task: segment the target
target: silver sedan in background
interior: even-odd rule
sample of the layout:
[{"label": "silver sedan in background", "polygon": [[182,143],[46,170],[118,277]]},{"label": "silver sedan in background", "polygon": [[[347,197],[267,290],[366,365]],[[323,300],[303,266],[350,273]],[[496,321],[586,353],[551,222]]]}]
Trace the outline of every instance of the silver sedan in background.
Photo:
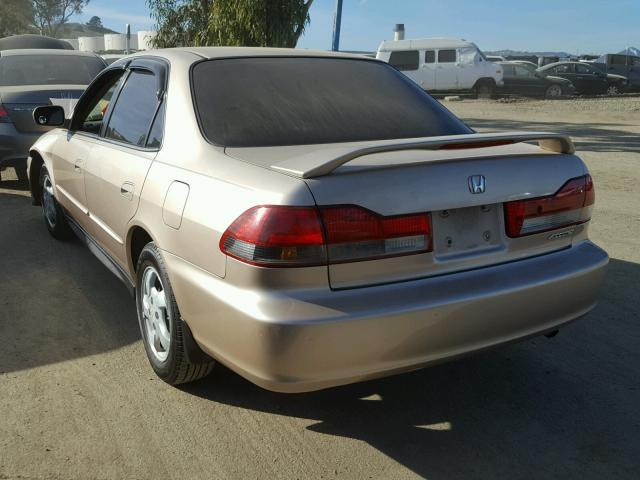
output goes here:
[{"label": "silver sedan in background", "polygon": [[34,124],[32,117],[32,110],[38,106],[55,104],[63,106],[69,112],[86,87],[107,64],[96,54],[66,50],[40,49],[17,49],[0,51],[0,171],[8,167],[14,167],[20,179],[26,177],[26,161],[29,149],[48,128]]}]

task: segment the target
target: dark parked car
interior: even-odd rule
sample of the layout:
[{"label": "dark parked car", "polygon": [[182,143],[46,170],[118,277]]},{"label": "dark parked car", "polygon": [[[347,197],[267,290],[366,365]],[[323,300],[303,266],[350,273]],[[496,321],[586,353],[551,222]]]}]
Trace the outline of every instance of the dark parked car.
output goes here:
[{"label": "dark parked car", "polygon": [[604,73],[587,63],[581,62],[567,62],[553,63],[540,68],[537,71],[546,76],[550,75],[567,79],[572,82],[578,94],[619,94],[626,90],[628,81],[626,77],[619,75],[608,74]]},{"label": "dark parked car", "polygon": [[640,56],[617,54],[605,54],[590,65],[605,73],[625,76],[628,80],[628,90],[633,91],[640,91]]},{"label": "dark parked car", "polygon": [[87,86],[106,65],[102,59],[94,54],[61,49],[14,49],[0,52],[0,171],[7,167],[14,167],[20,179],[26,178],[26,161],[30,146],[49,128],[34,124],[32,117],[32,110],[38,106],[56,104],[70,108],[75,100],[79,98]]},{"label": "dark parked car", "polygon": [[527,63],[515,62],[499,62],[503,69],[503,77],[504,85],[497,91],[501,93],[528,96],[542,96],[548,98],[555,98],[563,96],[569,96],[575,94],[575,88],[569,80],[560,77],[548,76],[538,73],[534,67]]}]

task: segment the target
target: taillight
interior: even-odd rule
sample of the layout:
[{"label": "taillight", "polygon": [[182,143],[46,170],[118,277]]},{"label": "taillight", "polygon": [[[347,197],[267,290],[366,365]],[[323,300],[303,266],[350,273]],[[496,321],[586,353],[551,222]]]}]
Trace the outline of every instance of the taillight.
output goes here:
[{"label": "taillight", "polygon": [[432,251],[431,221],[430,214],[426,213],[385,217],[358,206],[347,205],[318,207],[261,206],[252,208],[241,215],[227,230],[221,238],[220,247],[223,252],[246,263],[263,266],[303,266],[322,265],[419,253]]},{"label": "taillight", "polygon": [[357,206],[349,205],[345,206],[330,206],[320,207],[321,214],[326,233],[329,263],[339,263],[360,260],[427,252],[432,250],[431,219],[428,213],[393,216],[382,216],[371,211]]},{"label": "taillight", "polygon": [[507,235],[513,238],[547,231],[583,223],[590,220],[592,206],[595,200],[595,193],[593,183],[590,174],[582,177],[569,180],[558,192],[551,196],[510,202],[504,204],[506,231]]},{"label": "taillight", "polygon": [[0,123],[11,123],[11,121],[9,115],[7,111],[1,103],[0,106]]}]

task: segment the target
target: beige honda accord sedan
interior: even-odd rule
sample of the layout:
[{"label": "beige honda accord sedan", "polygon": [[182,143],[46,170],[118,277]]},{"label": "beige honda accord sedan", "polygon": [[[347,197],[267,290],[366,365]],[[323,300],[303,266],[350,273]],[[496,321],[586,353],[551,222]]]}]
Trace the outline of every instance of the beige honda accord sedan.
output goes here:
[{"label": "beige honda accord sedan", "polygon": [[31,147],[29,170],[33,202],[42,206],[46,226],[55,238],[64,239],[75,233],[134,294],[143,341],[151,365],[160,378],[174,385],[206,376],[217,361],[266,389],[287,392],[309,391],[405,371],[533,335],[549,334],[593,309],[608,260],[608,255],[587,238],[594,195],[593,181],[568,138],[557,134],[516,132],[477,134],[389,64],[353,55],[283,49],[187,48],[148,52],[120,60],[103,71],[81,97],[70,119],[55,105],[35,109],[35,123],[53,128]]}]

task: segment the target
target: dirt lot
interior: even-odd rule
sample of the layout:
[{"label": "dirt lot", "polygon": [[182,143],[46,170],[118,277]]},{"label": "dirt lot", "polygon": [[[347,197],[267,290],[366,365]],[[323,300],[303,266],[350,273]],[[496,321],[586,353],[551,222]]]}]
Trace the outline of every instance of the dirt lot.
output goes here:
[{"label": "dirt lot", "polygon": [[59,243],[48,237],[39,214],[15,180],[0,183],[0,432],[0,479],[27,478],[83,479],[211,478],[428,478],[432,479],[505,478],[513,479],[552,478],[637,478],[640,464],[640,99],[500,103],[471,100],[445,104],[478,130],[518,129],[555,130],[571,133],[594,175],[598,195],[591,235],[613,258],[599,307],[586,318],[566,328],[551,340],[540,338],[410,374],[312,394],[284,395],[265,392],[220,367],[207,379],[179,390],[156,379],[147,363],[139,337],[133,302],[122,285],[77,242]]}]

